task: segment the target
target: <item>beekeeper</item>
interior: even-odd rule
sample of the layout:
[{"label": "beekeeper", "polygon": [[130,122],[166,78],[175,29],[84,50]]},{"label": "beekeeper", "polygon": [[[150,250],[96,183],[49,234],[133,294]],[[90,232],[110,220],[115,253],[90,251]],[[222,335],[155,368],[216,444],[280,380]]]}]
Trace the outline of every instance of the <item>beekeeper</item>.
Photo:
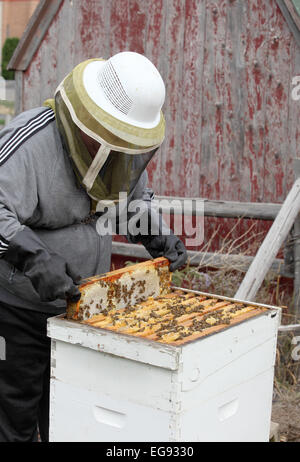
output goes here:
[{"label": "beekeeper", "polygon": [[[58,87],[54,100],[47,100],[45,106],[27,111],[19,115],[0,132],[0,338],[5,360],[0,361],[0,441],[24,442],[36,441],[38,428],[43,442],[48,440],[50,340],[46,336],[46,318],[65,312],[66,300],[77,301],[80,297],[78,286],[80,279],[110,271],[112,237],[98,234],[97,221],[103,210],[102,204],[115,204],[120,207],[119,192],[127,193],[128,201],[139,200],[146,204],[145,210],[159,223],[158,216],[151,208],[151,193],[147,186],[146,167],[163,141],[165,133],[165,122],[161,110],[165,97],[165,87],[159,72],[148,59],[138,53],[122,52],[107,60],[92,59],[79,64]],[[186,251],[182,242],[172,234],[164,234],[163,225],[158,224],[158,235],[127,235],[132,242],[142,242],[153,257],[165,256],[170,260],[172,271],[186,262]]]}]

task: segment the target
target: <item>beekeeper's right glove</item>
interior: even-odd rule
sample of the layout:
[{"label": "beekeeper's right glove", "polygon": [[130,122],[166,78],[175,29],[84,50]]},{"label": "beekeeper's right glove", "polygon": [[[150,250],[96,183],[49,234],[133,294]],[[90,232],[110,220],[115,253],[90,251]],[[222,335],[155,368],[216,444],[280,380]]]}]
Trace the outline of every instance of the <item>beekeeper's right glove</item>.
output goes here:
[{"label": "beekeeper's right glove", "polygon": [[10,242],[7,250],[4,255],[4,259],[15,266],[19,270],[23,272],[30,280],[33,286],[40,296],[41,301],[48,302],[58,299],[67,299],[72,302],[76,302],[80,300],[81,295],[77,286],[80,282],[80,276],[73,271],[65,260],[59,255],[51,251],[30,228],[25,227],[16,234]]}]

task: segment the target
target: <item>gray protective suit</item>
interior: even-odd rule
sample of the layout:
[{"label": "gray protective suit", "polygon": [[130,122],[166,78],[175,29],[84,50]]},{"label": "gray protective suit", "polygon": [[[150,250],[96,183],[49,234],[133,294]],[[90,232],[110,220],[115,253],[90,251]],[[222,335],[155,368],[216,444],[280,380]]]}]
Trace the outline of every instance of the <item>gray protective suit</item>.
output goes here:
[{"label": "gray protective suit", "polygon": [[[8,243],[22,227],[29,226],[49,248],[63,257],[83,278],[109,271],[111,258],[111,236],[99,236],[96,230],[96,218],[90,217],[90,199],[85,191],[77,182],[69,156],[64,148],[57,128],[53,111],[48,108],[38,108],[23,113],[17,117],[4,129],[0,132],[0,301],[13,306],[48,313],[55,315],[64,311],[66,303],[62,300],[51,302],[41,302],[29,279],[3,259]],[[143,198],[147,182],[147,172],[143,173],[131,199]]]}]

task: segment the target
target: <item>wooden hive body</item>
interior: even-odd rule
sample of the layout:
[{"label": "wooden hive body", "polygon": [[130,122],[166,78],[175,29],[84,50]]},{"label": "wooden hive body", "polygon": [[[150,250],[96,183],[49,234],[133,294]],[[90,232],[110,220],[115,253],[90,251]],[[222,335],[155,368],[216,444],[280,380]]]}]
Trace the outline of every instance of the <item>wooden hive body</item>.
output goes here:
[{"label": "wooden hive body", "polygon": [[[277,331],[280,320],[280,309],[229,299],[209,294],[193,293],[200,299],[219,304],[224,302],[224,308],[234,305],[238,308],[229,324],[217,324],[209,327],[193,340],[183,339],[180,344],[163,342],[169,338],[156,340],[120,330],[94,326],[90,323],[70,321],[61,316],[48,320],[48,334],[52,340],[51,365],[51,390],[50,441],[150,441],[267,441],[269,434]],[[185,322],[190,322],[194,313],[187,310]],[[212,322],[217,311],[208,313],[207,321]],[[240,308],[245,311],[239,315]]]}]

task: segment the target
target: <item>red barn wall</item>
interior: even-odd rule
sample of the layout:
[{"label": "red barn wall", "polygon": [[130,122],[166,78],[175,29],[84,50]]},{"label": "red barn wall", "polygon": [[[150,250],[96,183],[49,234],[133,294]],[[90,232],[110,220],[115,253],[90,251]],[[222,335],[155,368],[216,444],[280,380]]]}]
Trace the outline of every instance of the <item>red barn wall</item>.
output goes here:
[{"label": "red barn wall", "polygon": [[[149,168],[151,185],[157,194],[202,197],[213,199],[264,202],[283,202],[293,181],[292,157],[300,157],[300,103],[291,100],[292,77],[300,74],[300,51],[275,0],[221,0],[217,1],[203,0],[85,0],[76,1],[65,0],[23,79],[23,110],[42,104],[43,100],[51,96],[61,79],[80,61],[93,57],[108,57],[120,51],[129,50],[145,54],[159,69],[166,83],[167,97],[164,109],[167,125],[166,141]],[[225,220],[219,236],[225,235],[231,225],[231,220]],[[210,219],[209,229],[215,228],[216,220]]]}]

